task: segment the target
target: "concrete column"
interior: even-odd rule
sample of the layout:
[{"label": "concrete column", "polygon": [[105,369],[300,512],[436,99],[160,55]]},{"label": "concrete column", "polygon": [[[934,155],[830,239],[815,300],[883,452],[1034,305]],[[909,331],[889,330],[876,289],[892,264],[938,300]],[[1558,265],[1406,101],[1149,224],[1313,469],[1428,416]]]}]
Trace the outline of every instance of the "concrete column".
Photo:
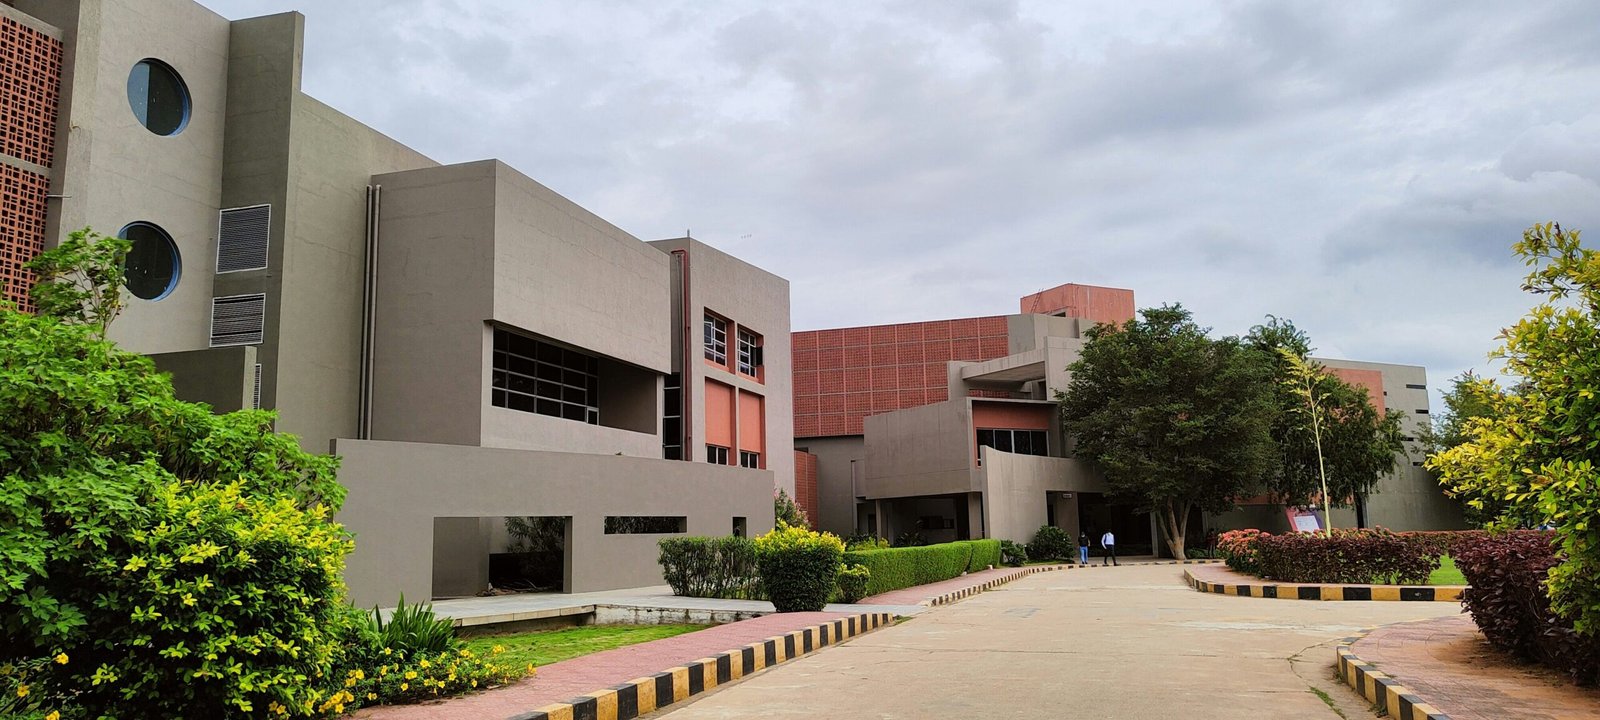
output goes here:
[{"label": "concrete column", "polygon": [[429,598],[411,598],[415,601],[436,597],[470,597],[485,589],[488,582],[488,535],[483,530],[481,519],[477,517],[440,517],[433,519],[432,589]]},{"label": "concrete column", "polygon": [[990,538],[989,530],[984,523],[983,493],[968,493],[966,501],[967,522],[970,533],[969,537],[975,539]]}]

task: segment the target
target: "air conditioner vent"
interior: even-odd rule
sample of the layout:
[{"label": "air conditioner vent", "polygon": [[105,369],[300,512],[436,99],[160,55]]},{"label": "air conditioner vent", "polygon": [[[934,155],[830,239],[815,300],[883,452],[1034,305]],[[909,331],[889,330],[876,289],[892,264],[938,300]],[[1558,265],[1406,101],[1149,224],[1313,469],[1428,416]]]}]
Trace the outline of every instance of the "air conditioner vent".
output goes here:
[{"label": "air conditioner vent", "polygon": [[262,375],[262,364],[258,363],[254,365],[254,381],[252,401],[252,409],[261,409]]},{"label": "air conditioner vent", "polygon": [[270,242],[270,227],[271,205],[258,206],[221,210],[219,220],[217,266],[218,273],[265,269],[268,264],[268,253]]},{"label": "air conditioner vent", "polygon": [[265,294],[258,293],[246,295],[214,298],[213,303],[210,343],[211,347],[258,344],[263,342],[264,326]]}]

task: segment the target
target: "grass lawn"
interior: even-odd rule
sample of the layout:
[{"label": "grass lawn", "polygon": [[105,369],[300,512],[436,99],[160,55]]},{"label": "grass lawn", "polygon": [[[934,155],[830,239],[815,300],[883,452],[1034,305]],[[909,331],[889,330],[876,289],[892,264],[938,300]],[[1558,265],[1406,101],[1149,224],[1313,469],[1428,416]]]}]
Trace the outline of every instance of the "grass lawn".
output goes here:
[{"label": "grass lawn", "polygon": [[575,657],[611,649],[675,636],[703,629],[710,626],[693,624],[667,624],[663,625],[598,625],[519,633],[480,635],[468,638],[465,645],[475,653],[488,654],[496,644],[504,648],[504,653],[499,657],[512,666],[521,666],[530,663],[539,667]]},{"label": "grass lawn", "polygon": [[1456,568],[1452,558],[1445,554],[1441,559],[1441,566],[1430,575],[1428,581],[1428,585],[1464,585],[1468,584],[1463,574]]}]

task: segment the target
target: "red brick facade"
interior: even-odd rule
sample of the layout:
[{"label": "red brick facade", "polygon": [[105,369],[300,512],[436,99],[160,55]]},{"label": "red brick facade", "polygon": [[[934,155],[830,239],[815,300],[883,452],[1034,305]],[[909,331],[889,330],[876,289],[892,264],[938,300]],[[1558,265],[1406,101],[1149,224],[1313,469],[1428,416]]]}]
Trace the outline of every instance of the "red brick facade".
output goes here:
[{"label": "red brick facade", "polygon": [[795,478],[796,493],[794,499],[814,528],[818,523],[818,505],[817,456],[804,451],[796,450],[794,454]]},{"label": "red brick facade", "polygon": [[864,417],[948,400],[947,362],[953,360],[977,362],[1006,356],[1008,351],[1007,322],[1003,315],[974,318],[799,332],[793,334],[795,437],[814,437],[862,434]]},{"label": "red brick facade", "polygon": [[[63,47],[59,41],[6,17],[0,17],[0,155],[47,169],[52,163],[58,106]],[[47,176],[0,161],[0,286],[0,296],[31,310],[28,293],[33,277],[21,266],[44,249],[46,206],[49,180]]]}]

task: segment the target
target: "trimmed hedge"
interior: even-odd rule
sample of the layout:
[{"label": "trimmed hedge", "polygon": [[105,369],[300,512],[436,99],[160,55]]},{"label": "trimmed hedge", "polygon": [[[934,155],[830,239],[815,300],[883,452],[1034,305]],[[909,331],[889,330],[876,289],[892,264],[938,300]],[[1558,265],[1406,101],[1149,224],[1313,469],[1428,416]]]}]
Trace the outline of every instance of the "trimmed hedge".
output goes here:
[{"label": "trimmed hedge", "polygon": [[1258,536],[1254,543],[1261,576],[1273,580],[1301,583],[1392,584],[1426,584],[1430,574],[1439,567],[1440,551],[1430,544],[1380,529],[1334,529],[1330,535],[1318,533],[1299,533]]},{"label": "trimmed hedge", "polygon": [[780,527],[754,540],[757,565],[762,583],[778,613],[820,611],[835,590],[845,544],[837,537],[828,533],[818,533],[803,527],[780,525]]},{"label": "trimmed hedge", "polygon": [[1001,541],[991,539],[963,541],[924,546],[845,552],[843,563],[864,565],[870,570],[870,580],[867,587],[867,596],[954,578],[966,572],[981,570],[1001,564]]},{"label": "trimmed hedge", "polygon": [[1452,557],[1471,585],[1463,594],[1463,604],[1489,643],[1523,660],[1538,662],[1562,672],[1580,685],[1600,684],[1600,638],[1578,634],[1571,619],[1561,617],[1552,609],[1547,590],[1549,571],[1560,563],[1553,532],[1521,531],[1498,536],[1462,539],[1452,547]]},{"label": "trimmed hedge", "polygon": [[718,537],[689,536],[660,539],[658,544],[660,551],[658,562],[662,567],[664,579],[677,596],[740,599],[756,598],[760,595],[754,544],[751,540],[738,536]]},{"label": "trimmed hedge", "polygon": [[839,601],[845,603],[855,603],[865,597],[870,579],[870,571],[867,567],[860,565],[847,565],[840,568],[837,581]]}]

